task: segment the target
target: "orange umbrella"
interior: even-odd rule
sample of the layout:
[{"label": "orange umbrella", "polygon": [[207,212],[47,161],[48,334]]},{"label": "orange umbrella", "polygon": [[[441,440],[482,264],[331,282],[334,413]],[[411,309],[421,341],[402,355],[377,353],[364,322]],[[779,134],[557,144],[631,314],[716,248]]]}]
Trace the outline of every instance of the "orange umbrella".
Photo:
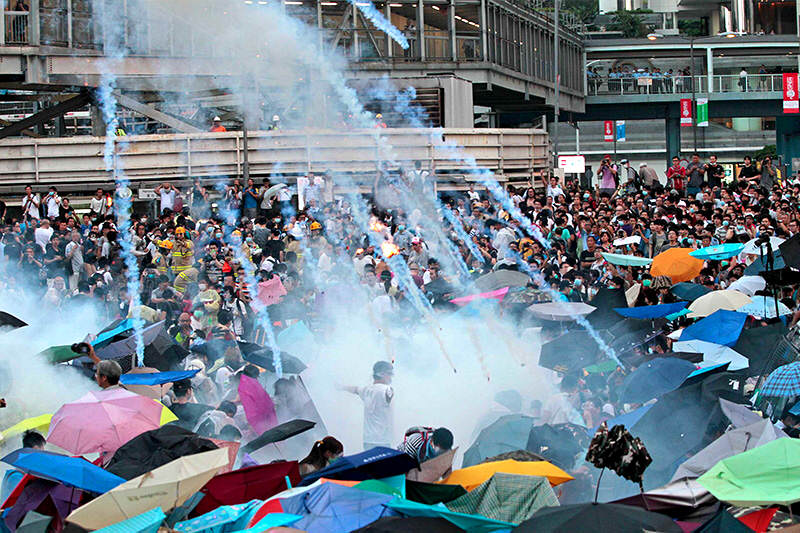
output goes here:
[{"label": "orange umbrella", "polygon": [[651,276],[667,276],[675,283],[689,281],[693,279],[699,275],[704,264],[703,260],[698,259],[688,254],[694,250],[690,248],[672,248],[657,255],[653,260],[650,270]]}]

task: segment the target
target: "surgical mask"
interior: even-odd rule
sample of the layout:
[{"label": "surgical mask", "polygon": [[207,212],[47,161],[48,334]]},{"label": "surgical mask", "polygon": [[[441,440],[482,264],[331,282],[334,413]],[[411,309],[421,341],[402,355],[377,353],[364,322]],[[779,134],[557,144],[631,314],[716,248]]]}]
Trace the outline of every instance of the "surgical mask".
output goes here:
[{"label": "surgical mask", "polygon": [[215,234],[215,238],[218,239],[222,239],[223,236],[222,233],[218,232]]},{"label": "surgical mask", "polygon": [[200,319],[202,316],[202,311],[198,310],[195,310],[193,314],[196,319]]},{"label": "surgical mask", "polygon": [[574,282],[574,286],[577,287],[581,287],[582,281],[581,283],[581,279],[575,279]]},{"label": "surgical mask", "polygon": [[725,220],[727,221],[723,221],[722,225],[724,226],[722,227],[728,227],[729,225],[729,221]]},{"label": "surgical mask", "polygon": [[198,287],[200,291],[204,291],[208,288],[206,284],[199,284]]},{"label": "surgical mask", "polygon": [[643,287],[648,287],[651,285],[652,281],[653,280],[647,279],[642,282]]},{"label": "surgical mask", "polygon": [[246,240],[247,243],[252,243],[253,241],[252,237],[247,237]]}]

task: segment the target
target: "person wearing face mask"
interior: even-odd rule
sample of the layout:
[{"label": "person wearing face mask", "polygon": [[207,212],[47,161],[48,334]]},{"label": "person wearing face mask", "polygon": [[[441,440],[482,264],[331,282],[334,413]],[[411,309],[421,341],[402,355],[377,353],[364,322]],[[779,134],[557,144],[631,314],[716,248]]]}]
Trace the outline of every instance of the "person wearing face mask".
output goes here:
[{"label": "person wearing face mask", "polygon": [[403,442],[399,445],[397,449],[416,459],[421,464],[442,454],[452,449],[454,438],[452,433],[448,428],[441,427],[434,430],[432,427],[412,427],[406,431]]},{"label": "person wearing face mask", "polygon": [[576,407],[578,396],[578,378],[573,375],[568,374],[563,377],[559,387],[561,392],[550,396],[542,409],[542,423],[552,425],[556,424],[571,423],[583,426],[585,423],[581,414]]},{"label": "person wearing face mask", "polygon": [[175,241],[171,252],[172,262],[172,270],[176,275],[191,267],[194,261],[194,247],[192,241],[187,237],[185,228],[178,226],[175,230]]},{"label": "person wearing face mask", "polygon": [[208,331],[217,324],[217,316],[220,309],[221,301],[220,295],[211,285],[207,276],[201,276],[198,281],[198,293],[193,300],[193,306],[200,304],[203,306],[203,315],[200,321],[201,329]]},{"label": "person wearing face mask", "polygon": [[316,441],[308,455],[300,461],[299,465],[300,475],[304,477],[312,473],[324,468],[337,459],[343,454],[343,444],[331,436],[325,436],[322,440]]}]

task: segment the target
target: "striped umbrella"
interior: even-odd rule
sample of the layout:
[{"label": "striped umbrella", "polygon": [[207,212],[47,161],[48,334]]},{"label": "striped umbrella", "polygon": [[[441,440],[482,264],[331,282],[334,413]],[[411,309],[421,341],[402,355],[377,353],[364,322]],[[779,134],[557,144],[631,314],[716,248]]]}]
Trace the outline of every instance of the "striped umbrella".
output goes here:
[{"label": "striped umbrella", "polygon": [[760,394],[764,396],[773,397],[790,397],[800,395],[800,362],[795,362],[779,367],[770,374],[764,383],[761,389]]}]

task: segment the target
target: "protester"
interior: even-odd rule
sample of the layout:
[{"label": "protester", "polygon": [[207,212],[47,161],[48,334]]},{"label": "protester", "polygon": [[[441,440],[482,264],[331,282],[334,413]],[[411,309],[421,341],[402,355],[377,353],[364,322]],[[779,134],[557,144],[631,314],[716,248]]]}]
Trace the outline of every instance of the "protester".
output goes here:
[{"label": "protester", "polygon": [[390,447],[393,429],[393,407],[394,391],[391,385],[393,374],[393,365],[385,361],[378,361],[373,366],[373,384],[364,387],[350,386],[343,387],[345,391],[358,395],[362,400],[364,408],[364,428],[363,437],[365,450],[380,446],[385,447]]},{"label": "protester", "polygon": [[303,477],[326,467],[342,455],[344,450],[343,445],[338,440],[331,436],[327,436],[322,439],[314,443],[311,450],[307,456],[299,462],[300,474]]},{"label": "protester", "polygon": [[414,427],[406,431],[404,439],[397,449],[415,458],[420,464],[452,449],[454,440],[452,432],[446,428],[439,428],[435,429],[428,427]]}]

